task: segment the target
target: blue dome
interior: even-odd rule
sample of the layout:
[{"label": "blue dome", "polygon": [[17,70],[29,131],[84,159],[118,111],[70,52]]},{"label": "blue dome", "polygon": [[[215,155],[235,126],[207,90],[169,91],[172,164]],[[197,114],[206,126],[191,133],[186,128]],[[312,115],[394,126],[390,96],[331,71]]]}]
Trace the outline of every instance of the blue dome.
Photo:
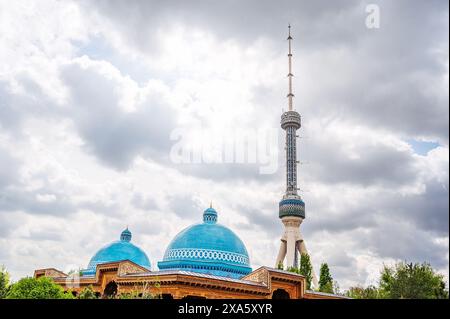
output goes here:
[{"label": "blue dome", "polygon": [[96,266],[99,264],[118,261],[125,260],[129,260],[145,268],[150,269],[151,267],[150,261],[144,251],[130,242],[132,237],[131,233],[128,228],[121,233],[120,240],[113,242],[102,248],[92,257],[89,263],[88,268],[82,271],[83,275],[94,275],[96,271]]},{"label": "blue dome", "polygon": [[239,278],[251,272],[251,270],[248,253],[246,247],[237,235],[232,231],[226,227],[217,223],[217,212],[212,208],[208,208],[203,215],[203,223],[193,225],[180,232],[172,241],[169,245],[162,261],[158,263],[159,270],[167,269],[186,270],[226,277]]}]

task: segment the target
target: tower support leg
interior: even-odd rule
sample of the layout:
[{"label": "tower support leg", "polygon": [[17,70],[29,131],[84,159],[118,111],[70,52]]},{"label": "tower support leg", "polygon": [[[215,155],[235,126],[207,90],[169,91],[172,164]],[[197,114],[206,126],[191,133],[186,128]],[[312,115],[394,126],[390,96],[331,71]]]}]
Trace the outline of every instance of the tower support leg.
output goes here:
[{"label": "tower support leg", "polygon": [[286,254],[286,241],[282,240],[281,241],[279,251],[276,262],[275,267],[276,269],[281,263],[282,265],[285,258]]}]

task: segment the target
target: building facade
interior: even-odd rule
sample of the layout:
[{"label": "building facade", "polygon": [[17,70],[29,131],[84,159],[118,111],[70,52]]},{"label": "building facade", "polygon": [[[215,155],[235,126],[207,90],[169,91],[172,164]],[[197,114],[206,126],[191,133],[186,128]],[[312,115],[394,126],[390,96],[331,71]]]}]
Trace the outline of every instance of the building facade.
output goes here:
[{"label": "building facade", "polygon": [[261,267],[238,279],[182,270],[175,270],[151,271],[128,260],[97,264],[95,276],[70,276],[53,268],[36,270],[34,274],[36,278],[43,276],[50,277],[67,291],[71,291],[75,296],[90,285],[98,297],[109,298],[115,297],[125,293],[136,293],[140,296],[147,295],[153,298],[172,299],[279,299],[339,299],[344,297],[335,295],[306,290],[306,278],[300,275],[282,270],[266,267]]}]

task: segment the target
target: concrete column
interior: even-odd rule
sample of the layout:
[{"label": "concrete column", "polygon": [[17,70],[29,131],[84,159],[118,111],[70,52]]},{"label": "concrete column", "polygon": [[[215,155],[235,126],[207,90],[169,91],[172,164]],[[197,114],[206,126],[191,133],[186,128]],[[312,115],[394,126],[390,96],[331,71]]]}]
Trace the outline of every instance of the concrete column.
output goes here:
[{"label": "concrete column", "polygon": [[281,241],[279,251],[276,261],[275,268],[278,268],[278,266],[281,262],[283,265],[284,258],[285,260],[286,252],[286,241],[282,240]]},{"label": "concrete column", "polygon": [[288,230],[287,237],[287,246],[286,263],[286,267],[295,267],[298,266],[294,264],[295,257],[296,243],[295,233],[291,230]]}]

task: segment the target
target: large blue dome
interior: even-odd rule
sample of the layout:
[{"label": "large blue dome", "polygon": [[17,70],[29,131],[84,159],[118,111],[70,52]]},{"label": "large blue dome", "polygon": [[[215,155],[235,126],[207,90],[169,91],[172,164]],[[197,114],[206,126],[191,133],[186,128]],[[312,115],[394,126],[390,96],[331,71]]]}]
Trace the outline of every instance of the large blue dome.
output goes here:
[{"label": "large blue dome", "polygon": [[169,245],[162,261],[157,264],[160,270],[168,269],[185,270],[227,277],[239,278],[251,272],[251,270],[248,253],[246,247],[237,235],[228,228],[217,223],[217,212],[212,208],[208,208],[203,215],[203,223],[193,225],[180,232],[172,241]]},{"label": "large blue dome", "polygon": [[120,240],[113,242],[102,248],[92,257],[89,263],[88,268],[82,271],[83,275],[94,275],[96,271],[96,266],[99,264],[118,261],[125,260],[129,260],[145,268],[150,269],[151,265],[149,260],[147,256],[143,250],[131,243],[132,235],[128,228],[121,233]]}]

